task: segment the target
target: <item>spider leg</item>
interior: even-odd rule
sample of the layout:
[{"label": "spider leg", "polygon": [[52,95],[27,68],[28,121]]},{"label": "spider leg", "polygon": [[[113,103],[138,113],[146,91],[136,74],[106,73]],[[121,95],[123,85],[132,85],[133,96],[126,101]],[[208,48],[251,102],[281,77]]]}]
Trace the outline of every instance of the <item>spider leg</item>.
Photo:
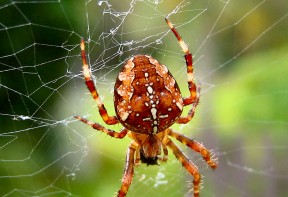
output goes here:
[{"label": "spider leg", "polygon": [[201,90],[199,90],[195,101],[192,105],[191,109],[188,112],[187,116],[182,117],[184,116],[182,116],[177,119],[176,123],[181,124],[185,124],[189,122],[194,116],[196,108],[199,102],[199,91]]},{"label": "spider leg", "polygon": [[126,156],[126,162],[123,176],[121,182],[123,183],[118,191],[117,197],[125,197],[128,191],[130,184],[131,184],[134,173],[134,158],[135,152],[138,148],[138,144],[134,141],[133,140],[129,146]]},{"label": "spider leg", "polygon": [[136,155],[135,159],[134,163],[135,161],[135,166],[139,165],[141,160],[140,157],[140,149],[139,146],[136,150],[136,154],[134,155]]},{"label": "spider leg", "polygon": [[183,102],[184,106],[188,105],[193,104],[192,108],[189,111],[187,116],[185,117],[180,117],[177,121],[177,123],[184,124],[188,123],[193,117],[195,110],[195,109],[199,102],[199,96],[200,88],[197,88],[197,87],[194,81],[193,68],[193,59],[192,55],[189,50],[187,44],[185,43],[180,35],[171,22],[166,18],[165,19],[166,23],[167,23],[171,30],[174,34],[177,39],[180,46],[185,55],[185,59],[187,67],[187,78],[188,86],[190,93],[189,97],[183,98]]},{"label": "spider leg", "polygon": [[81,52],[83,68],[83,73],[85,80],[86,85],[95,101],[96,101],[99,111],[100,114],[105,123],[110,125],[117,124],[118,122],[118,120],[116,116],[109,116],[106,109],[104,105],[100,99],[98,93],[92,80],[91,81],[91,76],[88,64],[87,63],[86,55],[85,50],[85,43],[83,38],[82,37],[80,46],[81,48]]},{"label": "spider leg", "polygon": [[178,147],[178,146],[173,143],[170,138],[166,138],[164,141],[164,142],[173,152],[176,158],[180,161],[183,166],[193,177],[193,187],[194,197],[199,197],[199,193],[201,176],[198,170],[198,169]]},{"label": "spider leg", "polygon": [[189,105],[193,103],[197,100],[197,89],[196,85],[194,81],[193,68],[193,62],[192,55],[189,50],[187,45],[183,40],[182,38],[173,25],[166,17],[165,19],[166,23],[167,23],[171,30],[174,34],[177,39],[180,46],[185,55],[185,59],[187,67],[187,73],[188,87],[191,95],[183,99],[184,106]]},{"label": "spider leg", "polygon": [[163,162],[166,162],[168,159],[168,150],[166,145],[164,144],[162,144],[163,153],[164,153],[163,157],[158,157],[159,160]]},{"label": "spider leg", "polygon": [[125,137],[129,130],[125,128],[124,128],[119,132],[115,132],[114,130],[108,129],[101,125],[97,123],[95,123],[84,118],[76,115],[74,115],[75,118],[81,121],[90,126],[94,129],[105,133],[110,136],[116,138],[120,138],[121,140],[124,136]]},{"label": "spider leg", "polygon": [[203,158],[206,162],[212,169],[216,169],[217,165],[216,161],[212,159],[212,158],[211,154],[207,148],[206,148],[200,143],[194,140],[192,140],[183,135],[173,131],[170,129],[168,130],[171,131],[167,134],[172,137],[173,137],[177,140],[181,142],[183,144],[187,146],[193,150],[201,154]]}]

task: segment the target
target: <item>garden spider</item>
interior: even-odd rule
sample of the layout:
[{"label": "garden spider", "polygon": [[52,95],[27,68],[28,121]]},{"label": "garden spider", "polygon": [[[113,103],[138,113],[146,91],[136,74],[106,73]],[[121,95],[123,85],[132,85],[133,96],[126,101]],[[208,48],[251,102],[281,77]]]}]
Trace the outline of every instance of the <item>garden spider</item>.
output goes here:
[{"label": "garden spider", "polygon": [[[188,47],[170,21],[165,17],[166,22],[176,37],[184,53],[187,67],[188,82],[188,86],[190,93],[189,97],[182,98],[178,85],[166,66],[162,65],[155,59],[148,55],[138,55],[133,57],[126,61],[122,71],[118,74],[114,89],[114,104],[116,116],[110,116],[99,97],[98,93],[92,80],[88,64],[86,59],[84,39],[81,40],[81,50],[83,66],[83,72],[86,85],[91,93],[98,106],[100,115],[106,124],[111,125],[119,123],[123,124],[123,129],[119,132],[108,129],[101,125],[90,121],[82,117],[75,115],[75,118],[91,126],[91,127],[112,137],[121,139],[128,135],[132,140],[127,151],[124,172],[121,182],[122,183],[117,195],[118,197],[122,197],[126,196],[134,174],[134,166],[141,162],[150,165],[156,165],[158,159],[162,161],[166,161],[168,156],[168,148],[170,148],[175,156],[189,173],[193,176],[193,187],[194,197],[199,196],[200,182],[201,177],[197,168],[169,137],[173,137],[193,150],[200,153],[209,166],[214,170],[217,166],[216,161],[212,159],[210,152],[200,143],[174,131],[169,127],[175,123],[184,124],[188,123],[194,115],[195,109],[199,102],[199,94],[200,90],[194,82],[193,71],[192,55],[189,51]],[[187,116],[181,116],[183,106],[192,105]],[[160,156],[163,150],[163,157]]]}]

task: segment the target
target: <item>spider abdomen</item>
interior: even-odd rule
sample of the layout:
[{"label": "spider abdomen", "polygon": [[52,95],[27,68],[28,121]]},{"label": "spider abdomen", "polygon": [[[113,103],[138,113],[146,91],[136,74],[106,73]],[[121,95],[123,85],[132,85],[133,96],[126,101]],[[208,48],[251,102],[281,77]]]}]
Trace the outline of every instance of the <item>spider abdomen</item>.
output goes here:
[{"label": "spider abdomen", "polygon": [[174,78],[166,67],[150,56],[146,55],[138,55],[128,59],[122,70],[117,77],[114,89],[114,104],[117,117],[124,127],[132,131],[139,133],[154,134],[163,131],[174,123],[178,119],[182,112],[183,102],[180,90]]}]

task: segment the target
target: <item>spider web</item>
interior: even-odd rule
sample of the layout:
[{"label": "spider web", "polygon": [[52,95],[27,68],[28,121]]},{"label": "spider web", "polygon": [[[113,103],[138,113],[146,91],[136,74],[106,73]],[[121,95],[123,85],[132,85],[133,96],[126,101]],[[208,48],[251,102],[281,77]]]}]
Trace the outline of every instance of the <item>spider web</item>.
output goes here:
[{"label": "spider web", "polygon": [[[186,125],[174,125],[173,129],[201,142],[218,156],[219,166],[214,172],[206,166],[199,155],[180,145],[182,149],[198,167],[204,181],[200,196],[287,196],[287,158],[284,154],[288,151],[287,138],[288,81],[286,74],[288,70],[288,43],[287,39],[288,19],[288,4],[283,0],[274,1],[270,0],[243,1],[229,0],[195,0],[179,1],[157,0],[98,1],[94,0],[62,1],[20,1],[9,0],[0,2],[0,93],[1,97],[0,114],[0,196],[112,196],[118,190],[123,170],[125,154],[130,139],[119,140],[113,139],[91,129],[74,119],[72,115],[77,114],[99,123],[104,124],[99,115],[97,107],[84,84],[84,80],[81,71],[81,62],[79,42],[82,36],[86,41],[86,50],[90,66],[100,94],[110,114],[114,114],[112,94],[114,80],[125,59],[137,54],[150,54],[168,67],[176,79],[184,96],[188,94],[185,61],[176,40],[164,21],[164,17],[168,15],[193,53],[197,82],[201,84],[201,102],[192,121]],[[188,196],[192,179],[169,151],[169,161],[159,166],[138,165],[128,196]],[[106,126],[119,132],[121,126]]]}]

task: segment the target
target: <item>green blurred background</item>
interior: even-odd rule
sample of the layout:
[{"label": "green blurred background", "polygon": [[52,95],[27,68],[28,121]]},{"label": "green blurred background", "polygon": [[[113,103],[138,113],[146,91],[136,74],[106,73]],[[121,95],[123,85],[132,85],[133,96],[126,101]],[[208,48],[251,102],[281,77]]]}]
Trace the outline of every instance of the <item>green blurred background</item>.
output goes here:
[{"label": "green blurred background", "polygon": [[[82,1],[65,0],[61,1],[0,1],[0,126],[0,196],[112,196],[119,188],[124,165],[125,154],[130,139],[116,140],[99,133],[74,119],[72,115],[77,114],[99,123],[104,124],[98,113],[97,107],[85,86],[81,71],[81,61],[79,44],[81,36],[87,41],[86,50],[99,92],[110,114],[114,114],[112,95],[114,80],[125,59],[139,53],[150,54],[168,67],[177,80],[183,95],[188,95],[185,61],[176,40],[163,19],[167,14],[179,31],[193,53],[197,80],[201,85],[201,102],[193,119],[188,125],[174,125],[173,129],[201,142],[218,156],[219,166],[214,172],[206,166],[199,155],[180,145],[183,150],[199,168],[204,180],[201,196],[249,197],[262,196],[288,196],[287,150],[288,112],[288,38],[288,4],[285,0],[227,1],[205,0],[177,1],[149,1]],[[188,196],[192,179],[170,152],[168,163],[157,166],[138,165],[128,196]],[[106,127],[119,131],[121,125]]]}]

